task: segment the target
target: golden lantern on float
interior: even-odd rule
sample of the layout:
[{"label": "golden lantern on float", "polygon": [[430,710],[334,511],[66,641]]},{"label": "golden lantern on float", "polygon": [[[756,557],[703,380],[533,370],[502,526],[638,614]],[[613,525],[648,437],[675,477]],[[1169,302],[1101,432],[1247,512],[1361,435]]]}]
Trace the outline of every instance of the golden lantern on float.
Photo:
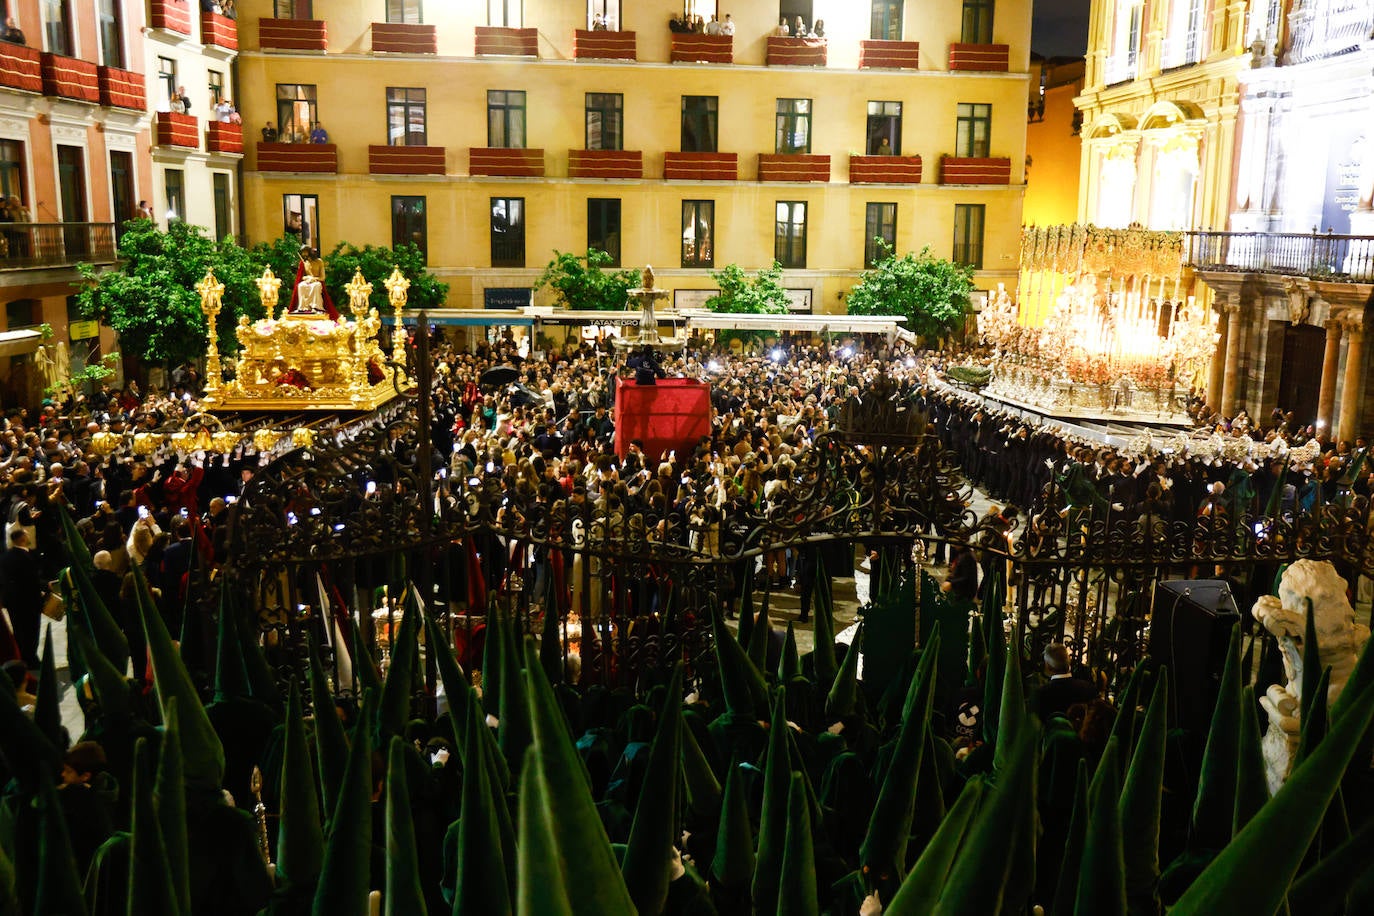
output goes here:
[{"label": "golden lantern on float", "polygon": [[302,448],[308,448],[314,445],[316,439],[316,435],[315,431],[307,427],[299,427],[292,431],[292,442],[294,446]]},{"label": "golden lantern on float", "polygon": [[255,431],[253,435],[253,445],[260,452],[266,452],[272,450],[287,435],[282,430],[268,428]]},{"label": "golden lantern on float", "polygon": [[167,437],[162,434],[150,432],[143,432],[134,434],[133,441],[133,452],[137,455],[148,456],[153,454],[165,444]]},{"label": "golden lantern on float", "polygon": [[211,450],[218,454],[226,455],[234,451],[238,446],[242,438],[238,433],[226,430],[221,430],[214,433],[211,437],[212,443]]},{"label": "golden lantern on float", "polygon": [[108,430],[101,430],[93,435],[91,441],[92,451],[101,456],[107,456],[118,450],[124,441],[122,436]]}]

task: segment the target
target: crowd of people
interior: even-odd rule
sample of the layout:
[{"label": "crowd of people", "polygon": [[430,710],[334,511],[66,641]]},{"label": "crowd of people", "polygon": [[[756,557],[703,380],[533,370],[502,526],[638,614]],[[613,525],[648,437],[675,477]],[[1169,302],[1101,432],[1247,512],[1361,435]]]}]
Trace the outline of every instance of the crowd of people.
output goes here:
[{"label": "crowd of people", "polygon": [[[939,825],[991,776],[998,731],[978,709],[997,709],[1009,663],[995,609],[987,608],[977,643],[921,673],[914,659],[888,683],[859,679],[852,648],[819,640],[810,654],[769,624],[767,607],[733,638],[723,616],[755,609],[744,582],[802,590],[802,616],[831,614],[829,578],[807,549],[773,552],[736,583],[721,612],[682,606],[669,581],[654,598],[598,609],[569,582],[544,607],[543,652],[524,661],[516,620],[486,617],[486,649],[465,673],[439,651],[443,695],[411,708],[419,610],[390,638],[384,673],[365,639],[333,641],[353,673],[331,691],[321,669],[273,678],[249,615],[204,594],[229,551],[237,501],[259,468],[252,454],[194,461],[98,452],[95,435],[150,430],[196,412],[197,376],[183,365],[166,391],[106,387],[71,402],[8,412],[0,438],[0,508],[7,523],[0,587],[10,626],[0,639],[15,693],[0,690],[0,773],[14,778],[0,808],[52,797],[0,832],[0,845],[17,865],[20,911],[125,913],[133,900],[180,894],[186,905],[139,911],[223,914],[344,912],[373,889],[405,897],[390,912],[512,913],[515,901],[590,896],[603,913],[722,913],[879,913],[927,851],[940,849]],[[942,358],[879,345],[790,343],[741,352],[694,348],[660,363],[618,368],[613,349],[578,343],[532,355],[508,339],[467,352],[436,339],[430,444],[439,483],[496,478],[519,506],[560,504],[571,515],[691,519],[662,533],[710,555],[727,528],[768,514],[819,437],[884,373],[907,402],[920,406],[973,481],[1030,513],[1050,479],[1073,477],[1081,499],[1121,508],[1156,499],[1186,519],[1244,468],[1185,459],[1143,462],[992,409],[938,381]],[[1090,772],[1114,749],[1116,709],[1056,644],[1027,667],[1025,703],[1001,708],[1008,743],[1040,731],[1042,854],[1013,888],[1019,902],[1045,905],[1083,894],[1071,853],[1077,760]],[[675,681],[668,666],[621,678],[562,658],[557,619],[571,610],[652,619],[666,632],[690,617],[712,621],[716,662]],[[679,453],[647,455],[637,443],[617,458],[612,404],[618,371],[645,385],[675,373],[711,382],[712,434]],[[1188,867],[1146,894],[1177,898],[1216,851],[1188,821],[1196,785],[1186,773],[1165,776],[1158,861],[1189,854]],[[70,670],[79,680],[84,733],[70,737],[53,718],[54,660],[41,635],[55,595],[68,612]],[[1340,484],[1361,444],[1333,446],[1313,466],[1317,487],[1297,487],[1292,498],[1336,498],[1340,486],[1368,489],[1368,474]],[[486,540],[487,581],[496,588],[508,566],[524,565],[532,581],[549,557]],[[183,808],[156,815],[148,787],[155,780],[167,811],[167,746],[180,743]],[[951,562],[960,583],[937,600],[966,616],[980,588],[963,549]],[[70,887],[36,879],[39,838],[58,854]],[[253,767],[261,769],[268,832],[254,823]],[[165,888],[131,864],[148,855],[170,876]],[[561,855],[577,857],[565,876],[533,878]],[[513,365],[517,381],[484,386],[484,374]],[[1133,720],[1150,695],[1140,685],[1125,701]],[[1254,501],[1279,483],[1254,469]],[[170,740],[169,697],[176,696],[180,734]],[[300,692],[311,694],[314,716],[302,716]]]}]

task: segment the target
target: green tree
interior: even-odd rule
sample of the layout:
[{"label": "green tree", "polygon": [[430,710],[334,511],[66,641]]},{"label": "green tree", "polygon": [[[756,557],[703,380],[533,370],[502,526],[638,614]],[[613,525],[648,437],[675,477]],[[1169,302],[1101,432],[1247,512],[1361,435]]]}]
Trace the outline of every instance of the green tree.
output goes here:
[{"label": "green tree", "polygon": [[[775,260],[769,268],[760,269],[751,279],[737,264],[731,263],[721,270],[712,272],[711,276],[719,288],[719,292],[705,301],[706,308],[719,313],[742,314],[787,314],[790,300],[781,282],[782,266]],[[742,331],[724,331],[717,334],[717,340],[724,341],[738,339],[744,342],[757,341],[776,336],[776,332],[746,330]]]},{"label": "green tree", "polygon": [[927,246],[917,256],[909,252],[898,258],[890,247],[884,246],[884,255],[848,294],[848,313],[854,315],[885,315],[906,317],[906,330],[927,339],[942,338],[961,325],[970,307],[970,294],[973,289],[973,267],[932,256]]},{"label": "green tree", "polygon": [[195,287],[210,266],[226,287],[218,325],[221,349],[229,353],[238,347],[233,330],[241,314],[256,320],[262,313],[250,261],[231,239],[217,245],[201,228],[174,221],[164,233],[151,219],[127,222],[118,250],[119,268],[99,272],[89,264],[78,265],[82,281],[77,297],[82,316],[98,320],[118,332],[122,347],[146,361],[174,364],[198,359],[204,354],[208,330]]},{"label": "green tree", "polygon": [[[443,307],[450,287],[428,272],[422,252],[414,244],[406,243],[393,249],[382,246],[365,245],[362,249],[341,240],[325,258],[325,285],[336,307],[347,317],[348,296],[344,288],[358,269],[374,287],[368,301],[383,314],[389,314],[388,293],[383,283],[397,266],[410,283],[406,301],[409,309],[429,309]],[[294,282],[295,270],[294,264],[286,282]]]},{"label": "green tree", "polygon": [[633,270],[606,271],[613,258],[605,252],[589,247],[585,256],[555,251],[555,256],[547,265],[535,289],[551,287],[567,308],[584,310],[624,310],[628,300],[628,291],[638,285],[638,277]]}]

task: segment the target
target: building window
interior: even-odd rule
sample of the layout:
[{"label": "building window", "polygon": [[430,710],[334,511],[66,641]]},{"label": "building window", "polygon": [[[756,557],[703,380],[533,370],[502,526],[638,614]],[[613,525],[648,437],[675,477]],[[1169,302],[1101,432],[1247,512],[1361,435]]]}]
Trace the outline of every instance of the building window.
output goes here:
[{"label": "building window", "polygon": [[714,266],[714,200],[684,200],[682,210],[682,259],[681,266],[685,268],[700,267],[710,268]]},{"label": "building window", "polygon": [[790,201],[780,201],[776,203],[775,234],[775,259],[782,267],[792,269],[801,269],[806,267],[806,218],[807,206],[806,202]]},{"label": "building window", "polygon": [[811,123],[812,101],[808,99],[777,99],[776,107],[775,152],[779,154],[805,154],[811,152]]},{"label": "building window", "polygon": [[1111,85],[1135,78],[1139,54],[1142,10],[1141,0],[1118,0],[1112,9],[1111,44],[1104,65],[1104,82]]},{"label": "building window", "polygon": [[981,270],[983,265],[983,248],[985,205],[979,204],[960,204],[955,206],[953,260],[957,263],[969,266]]},{"label": "building window", "polygon": [[220,103],[225,98],[224,85],[224,75],[221,71],[207,70],[208,89],[210,98],[210,102],[212,107]]},{"label": "building window", "polygon": [[229,174],[222,172],[213,172],[212,177],[212,189],[215,223],[215,238],[220,241],[232,235],[232,216]]},{"label": "building window", "polygon": [[184,182],[184,173],[181,169],[164,169],[164,186],[166,205],[166,220],[169,225],[174,222],[185,221],[186,217]]},{"label": "building window", "polygon": [[522,149],[526,147],[526,93],[522,91],[506,91],[494,90],[488,92],[488,147]]},{"label": "building window", "polygon": [[387,0],[387,23],[398,23],[419,24],[423,22],[422,13],[422,0]]},{"label": "building window", "polygon": [[422,146],[427,144],[426,111],[426,89],[420,88],[387,87],[388,144],[395,146]]},{"label": "building window", "polygon": [[57,145],[58,188],[61,206],[61,219],[65,222],[83,222],[87,221],[86,177],[84,163],[84,151],[81,147],[62,145]]},{"label": "building window", "polygon": [[0,196],[7,198],[16,197],[23,201],[27,198],[24,189],[25,167],[24,144],[20,141],[4,138],[0,143]]},{"label": "building window", "polygon": [[870,38],[874,40],[900,40],[902,36],[903,0],[873,0],[871,10],[871,17]]},{"label": "building window", "polygon": [[991,104],[981,104],[959,103],[957,118],[956,149],[954,154],[958,157],[985,158],[989,155],[991,118]]},{"label": "building window", "polygon": [[122,25],[120,14],[120,0],[98,0],[97,7],[98,30],[100,43],[101,63],[105,66],[115,68],[124,68]]},{"label": "building window", "polygon": [[279,138],[281,142],[307,143],[312,127],[317,121],[316,85],[310,84],[277,84],[277,107]]},{"label": "building window", "polygon": [[961,39],[962,43],[979,44],[992,44],[993,38],[994,0],[963,0],[963,9]]},{"label": "building window", "polygon": [[170,58],[159,56],[157,60],[158,66],[158,79],[162,86],[162,97],[158,110],[170,111],[171,99],[176,92],[177,84],[177,64],[175,60]]},{"label": "building window", "polygon": [[41,311],[41,304],[38,299],[26,298],[16,300],[6,303],[6,324],[7,330],[16,330],[22,328],[34,326],[40,323]]},{"label": "building window", "polygon": [[620,0],[588,0],[587,28],[591,30],[599,30],[618,31],[620,27]]},{"label": "building window", "polygon": [[488,25],[494,27],[501,27],[518,28],[523,26],[522,4],[523,0],[487,0],[488,16]]},{"label": "building window", "polygon": [[587,248],[605,252],[611,259],[609,266],[620,267],[621,247],[621,199],[590,198],[588,202],[587,215]]},{"label": "building window", "polygon": [[110,150],[109,155],[112,214],[116,224],[116,239],[122,234],[124,222],[135,217],[135,197],[133,155],[131,151],[119,150]]},{"label": "building window", "polygon": [[426,198],[422,196],[392,196],[391,201],[392,233],[392,247],[396,248],[407,244],[415,246],[419,251],[423,259],[427,261],[427,239]]},{"label": "building window", "polygon": [[525,267],[525,223],[524,216],[525,198],[491,198],[491,262],[493,267]]},{"label": "building window", "polygon": [[301,243],[317,250],[320,248],[319,220],[319,210],[318,195],[285,194],[283,201],[284,235],[300,239]]},{"label": "building window", "polygon": [[717,152],[717,141],[718,98],[714,96],[682,96],[682,102],[680,150],[684,152]]},{"label": "building window", "polygon": [[618,93],[585,93],[585,150],[623,150],[623,95]]},{"label": "building window", "polygon": [[66,56],[75,56],[70,0],[42,0],[42,15],[46,48],[49,52]]},{"label": "building window", "polygon": [[900,155],[902,127],[902,103],[898,101],[869,101],[867,111],[867,132],[866,147],[869,155]]},{"label": "building window", "polygon": [[312,19],[312,5],[311,0],[274,0],[274,12],[275,18],[284,19]]},{"label": "building window", "polygon": [[871,202],[866,205],[864,263],[865,269],[872,269],[878,262],[895,250],[897,204],[893,202]]}]

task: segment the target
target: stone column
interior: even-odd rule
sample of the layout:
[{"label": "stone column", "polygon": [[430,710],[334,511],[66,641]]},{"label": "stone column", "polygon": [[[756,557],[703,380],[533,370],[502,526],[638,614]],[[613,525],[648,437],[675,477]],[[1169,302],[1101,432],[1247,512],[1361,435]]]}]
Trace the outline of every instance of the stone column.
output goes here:
[{"label": "stone column", "polygon": [[1362,406],[1362,394],[1361,377],[1364,369],[1363,362],[1364,329],[1362,319],[1358,317],[1349,321],[1345,329],[1347,337],[1347,349],[1339,425],[1338,440],[1347,440],[1353,442],[1358,433]]},{"label": "stone column", "polygon": [[1223,415],[1228,418],[1234,416],[1238,408],[1237,402],[1238,398],[1239,364],[1241,345],[1240,320],[1240,293],[1229,293],[1226,302],[1221,308],[1226,320],[1226,353],[1220,410]]},{"label": "stone column", "polygon": [[1342,328],[1341,322],[1332,316],[1325,323],[1325,345],[1319,393],[1317,420],[1318,434],[1328,440],[1334,437],[1334,411]]},{"label": "stone column", "polygon": [[1222,399],[1224,379],[1224,368],[1228,343],[1226,322],[1221,320],[1218,324],[1218,339],[1209,370],[1207,398],[1208,406],[1212,409],[1220,411],[1222,406]]}]

